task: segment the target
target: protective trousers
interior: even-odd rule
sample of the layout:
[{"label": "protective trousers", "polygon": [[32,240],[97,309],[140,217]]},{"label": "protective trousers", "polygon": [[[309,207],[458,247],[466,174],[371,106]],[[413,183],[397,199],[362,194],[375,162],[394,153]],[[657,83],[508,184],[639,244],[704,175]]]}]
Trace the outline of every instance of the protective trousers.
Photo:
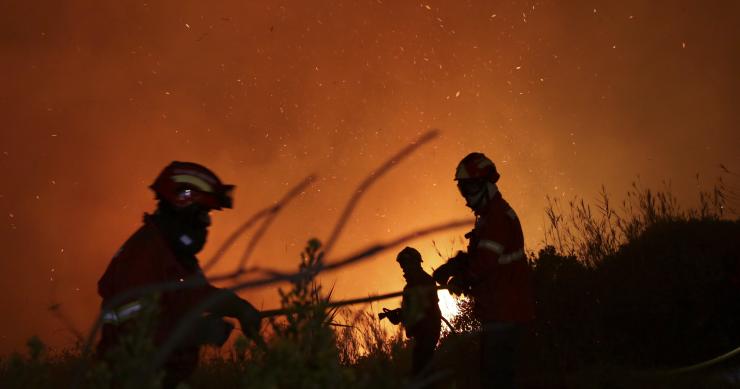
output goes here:
[{"label": "protective trousers", "polygon": [[416,327],[413,338],[412,363],[412,372],[414,376],[420,374],[430,363],[433,357],[436,345],[439,339],[440,333],[440,319],[436,318],[433,320],[426,320]]},{"label": "protective trousers", "polygon": [[204,345],[222,346],[228,338],[233,326],[219,317],[214,315],[207,315],[202,317],[196,322],[192,333],[186,342],[175,350],[165,364],[164,368],[165,374],[163,381],[163,389],[175,389],[179,383],[185,381],[195,370],[198,364],[200,347]]},{"label": "protective trousers", "polygon": [[483,330],[481,333],[481,341],[480,345],[481,357],[480,375],[482,388],[509,389],[514,387],[516,351],[519,345],[522,330],[520,325],[513,323],[493,322],[483,323]]}]

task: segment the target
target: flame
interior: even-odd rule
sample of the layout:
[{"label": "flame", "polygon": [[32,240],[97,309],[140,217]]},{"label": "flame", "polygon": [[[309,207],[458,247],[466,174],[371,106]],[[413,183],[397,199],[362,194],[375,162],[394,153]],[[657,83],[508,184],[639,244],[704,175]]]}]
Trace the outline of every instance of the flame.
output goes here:
[{"label": "flame", "polygon": [[446,290],[438,290],[439,306],[443,317],[449,321],[451,321],[459,312],[459,308],[456,299]]}]

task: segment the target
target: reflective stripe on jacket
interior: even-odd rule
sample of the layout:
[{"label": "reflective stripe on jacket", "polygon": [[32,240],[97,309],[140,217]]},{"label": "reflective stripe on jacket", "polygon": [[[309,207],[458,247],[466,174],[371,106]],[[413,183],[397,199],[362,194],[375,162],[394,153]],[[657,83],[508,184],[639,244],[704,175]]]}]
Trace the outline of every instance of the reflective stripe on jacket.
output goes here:
[{"label": "reflective stripe on jacket", "polygon": [[[150,216],[146,216],[144,225],[137,230],[124,244],[111,261],[98,283],[98,292],[102,299],[102,306],[106,307],[116,295],[138,287],[155,284],[183,280],[190,277],[203,277],[198,265],[189,270],[179,262],[162,232]],[[155,343],[159,343],[166,338],[178,321],[187,313],[189,309],[218,289],[207,283],[203,286],[161,293],[159,300],[159,312],[155,334]],[[103,325],[101,342],[98,348],[104,350],[117,340],[120,334],[127,327],[120,324],[138,315],[142,308],[142,298],[138,296],[113,308],[108,308],[103,313]]]},{"label": "reflective stripe on jacket", "polygon": [[535,312],[531,269],[528,264],[524,250],[524,239],[519,219],[514,211],[498,192],[479,217],[474,228],[469,235],[468,252],[471,256],[469,269],[471,278],[478,281],[473,285],[474,311],[479,320],[486,322],[490,321],[513,322],[525,322],[533,319]]}]

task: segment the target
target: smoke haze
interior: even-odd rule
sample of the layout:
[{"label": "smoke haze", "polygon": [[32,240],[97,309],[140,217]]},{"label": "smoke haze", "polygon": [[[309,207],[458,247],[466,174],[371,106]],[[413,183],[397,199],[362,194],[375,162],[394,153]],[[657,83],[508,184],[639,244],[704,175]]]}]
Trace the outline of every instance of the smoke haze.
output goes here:
[{"label": "smoke haze", "polygon": [[[308,174],[317,173],[320,179],[281,214],[252,259],[253,264],[293,270],[307,238],[325,238],[355,187],[383,161],[431,127],[443,130],[440,137],[398,165],[364,196],[334,252],[340,254],[438,222],[470,216],[451,179],[457,162],[470,151],[482,151],[494,160],[502,176],[499,186],[522,220],[529,250],[542,240],[545,195],[595,199],[602,183],[618,200],[638,176],[645,187],[669,180],[681,201],[695,202],[697,179],[708,186],[718,174],[720,162],[733,171],[740,171],[740,109],[740,1],[570,1],[301,1],[71,1],[3,2],[0,6],[0,168],[4,176],[0,183],[0,310],[0,354],[16,350],[34,333],[58,347],[72,342],[69,333],[47,308],[58,302],[75,327],[86,330],[100,307],[95,285],[113,254],[155,205],[148,186],[163,166],[173,160],[197,161],[216,171],[224,181],[237,185],[235,209],[216,214],[203,259],[250,214],[276,200]],[[326,287],[336,284],[336,299],[397,290],[404,284],[392,252],[324,277]],[[432,247],[433,238],[445,255],[460,247],[463,230],[414,241],[424,256],[427,270],[443,262]],[[273,287],[242,294],[259,307],[272,308],[279,302]],[[243,243],[233,250],[213,273],[223,273],[237,262]]]}]

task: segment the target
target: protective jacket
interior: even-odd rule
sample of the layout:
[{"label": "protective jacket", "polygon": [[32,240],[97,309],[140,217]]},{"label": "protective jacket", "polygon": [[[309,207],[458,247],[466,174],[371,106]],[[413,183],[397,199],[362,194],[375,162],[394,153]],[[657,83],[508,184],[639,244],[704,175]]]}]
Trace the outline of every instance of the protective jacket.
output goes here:
[{"label": "protective jacket", "polygon": [[519,219],[514,211],[498,191],[478,216],[474,229],[466,235],[469,239],[468,252],[470,259],[467,278],[474,280],[471,286],[471,293],[474,299],[474,312],[478,319],[485,323],[493,321],[522,323],[532,320],[535,314],[534,298],[531,271],[525,256],[523,235]]},{"label": "protective jacket", "polygon": [[[147,303],[140,297],[132,297],[114,307],[108,307],[110,300],[119,294],[142,286],[166,282],[181,281],[191,277],[204,277],[195,257],[178,258],[153,216],[146,215],[143,226],[128,239],[111,261],[98,283],[98,293],[102,297],[103,319],[102,337],[98,347],[99,356],[115,343],[126,327],[125,322],[133,318],[144,308],[142,304]],[[206,282],[202,286],[161,293],[159,300],[159,313],[154,334],[154,343],[158,344],[165,340],[176,324],[192,307],[218,289]]]},{"label": "protective jacket", "polygon": [[436,333],[438,338],[441,324],[441,314],[438,302],[439,301],[436,290],[436,284],[433,278],[422,270],[408,278],[406,285],[403,290],[403,297],[401,307],[401,317],[408,337],[413,337],[420,335],[432,334]]}]

